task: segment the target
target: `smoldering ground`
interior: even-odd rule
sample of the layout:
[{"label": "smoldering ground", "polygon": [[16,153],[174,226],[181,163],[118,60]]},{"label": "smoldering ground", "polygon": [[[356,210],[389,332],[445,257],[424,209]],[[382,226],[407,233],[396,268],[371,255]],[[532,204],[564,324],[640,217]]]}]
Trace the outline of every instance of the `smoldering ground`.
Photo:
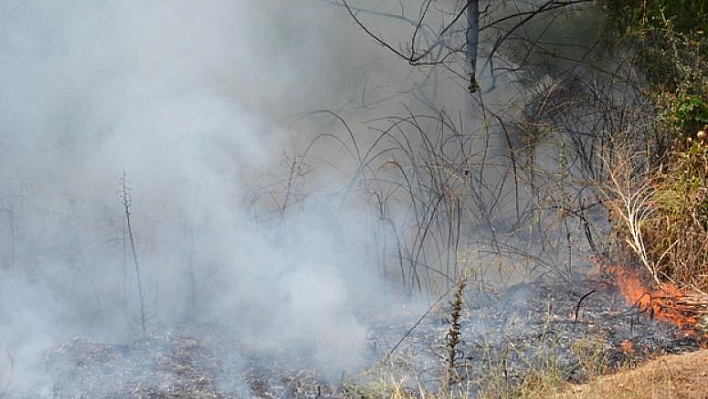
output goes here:
[{"label": "smoldering ground", "polygon": [[[412,82],[427,74],[403,64],[364,36],[342,8],[318,1],[117,1],[110,4],[84,0],[50,1],[0,1],[0,254],[2,266],[0,281],[0,344],[6,355],[0,363],[0,380],[19,392],[47,392],[53,381],[41,368],[45,352],[72,337],[87,336],[108,342],[124,342],[140,334],[136,267],[132,259],[119,180],[124,173],[150,331],[178,331],[178,326],[212,322],[258,347],[261,353],[276,352],[335,373],[366,364],[366,324],[359,315],[365,309],[386,307],[392,289],[384,282],[375,243],[396,241],[398,232],[385,226],[372,235],[364,220],[385,220],[359,198],[352,180],[361,164],[351,141],[312,139],[330,133],[347,138],[345,126],[338,121],[301,118],[311,110],[326,109],[348,113],[350,125],[376,116],[387,115],[390,103],[398,110],[420,100],[409,96]],[[434,103],[443,104],[452,115],[464,112],[466,91],[454,82],[454,74],[436,83]],[[410,218],[407,205],[386,205],[391,223],[405,225]],[[393,42],[404,39],[411,26],[399,31],[396,24],[380,23],[379,30]],[[363,148],[375,139],[361,134],[359,145]],[[320,164],[297,157],[304,149]],[[232,365],[238,354],[230,353],[223,360]],[[375,114],[356,115],[356,111],[373,110]]]}]

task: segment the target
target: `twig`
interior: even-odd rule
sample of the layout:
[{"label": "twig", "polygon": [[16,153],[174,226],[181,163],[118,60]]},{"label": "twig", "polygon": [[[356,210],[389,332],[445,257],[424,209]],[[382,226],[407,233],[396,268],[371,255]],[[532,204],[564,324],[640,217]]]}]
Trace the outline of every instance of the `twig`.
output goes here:
[{"label": "twig", "polygon": [[574,310],[574,322],[578,322],[579,312],[580,308],[583,301],[584,300],[592,294],[596,292],[595,288],[589,292],[583,295],[579,300]]},{"label": "twig", "polygon": [[430,306],[420,317],[406,332],[392,348],[387,356],[385,360],[388,361],[396,350],[403,342],[427,316],[436,306],[439,302],[447,296],[456,286],[452,286],[446,290],[437,300],[433,302]]},{"label": "twig", "polygon": [[132,199],[129,193],[129,188],[127,184],[126,172],[124,170],[120,179],[119,179],[121,187],[120,193],[124,209],[127,226],[127,230],[131,247],[136,274],[140,308],[140,322],[144,338],[147,336],[146,315],[143,290],[139,265],[131,223],[130,214],[130,208],[132,204]]}]

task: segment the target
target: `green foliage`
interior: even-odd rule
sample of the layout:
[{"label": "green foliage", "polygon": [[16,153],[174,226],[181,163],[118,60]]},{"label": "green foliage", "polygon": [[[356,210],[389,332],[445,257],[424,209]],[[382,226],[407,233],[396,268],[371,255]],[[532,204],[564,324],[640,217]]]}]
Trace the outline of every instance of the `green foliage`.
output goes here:
[{"label": "green foliage", "polygon": [[[708,28],[708,0],[614,0],[605,2],[604,6],[614,27],[613,40],[625,49],[630,48],[636,56],[635,64],[648,83],[644,94],[653,101],[656,118],[652,128],[656,142],[649,143],[649,169],[640,175],[629,174],[631,181],[615,200],[619,204],[609,204],[612,209],[625,211],[615,224],[614,230],[620,240],[628,243],[632,250],[651,272],[656,282],[670,280],[681,285],[708,290],[708,188],[708,142],[705,136],[708,127],[708,37],[705,33]],[[616,162],[612,169],[621,168]],[[627,214],[626,209],[638,211]],[[637,209],[630,207],[639,204]]]},{"label": "green foliage", "polygon": [[678,32],[686,34],[693,32],[705,31],[708,27],[708,1],[704,0],[606,0],[604,5],[609,15],[616,25],[626,31],[649,28],[660,28],[664,25],[663,19],[671,20],[674,27]]},{"label": "green foliage", "polygon": [[674,149],[682,148],[687,149],[686,145],[690,146],[693,140],[698,139],[697,134],[708,125],[708,97],[684,94],[676,95],[669,93],[663,93],[657,96],[657,108],[661,111],[658,116],[656,129],[664,136],[668,138],[668,141],[674,143]]},{"label": "green foliage", "polygon": [[615,0],[604,2],[604,7],[610,20],[610,24],[608,44],[615,45],[619,43],[632,46],[637,56],[636,62],[644,75],[657,92],[685,93],[700,94],[700,90],[692,92],[685,85],[699,87],[705,84],[695,78],[706,75],[698,73],[705,68],[705,59],[708,54],[708,38],[705,33],[708,29],[708,1],[704,0]]},{"label": "green foliage", "polygon": [[708,0],[618,0],[604,2],[605,7],[616,34],[611,39],[631,48],[636,54],[636,65],[650,85],[646,95],[654,100],[658,117],[655,129],[663,142],[655,146],[657,153],[652,155],[657,159],[663,159],[666,151],[675,150],[677,143],[682,149],[687,139],[691,139],[704,125],[708,125],[708,64],[705,59],[708,54],[708,38],[705,33],[708,28]]},{"label": "green foliage", "polygon": [[708,123],[708,108],[705,101],[699,97],[691,96],[686,96],[679,98],[678,105],[676,112],[677,122],[679,126],[684,127],[694,122],[704,123]]},{"label": "green foliage", "polygon": [[688,33],[696,29],[706,29],[708,21],[708,2],[704,0],[663,0],[657,1],[655,0],[650,2],[642,2],[650,6],[649,12],[651,16],[658,15],[663,12],[667,17],[674,21],[674,25],[678,32]]},{"label": "green foliage", "polygon": [[683,96],[677,99],[675,115],[676,119],[676,124],[680,127],[688,127],[697,124],[708,124],[708,102],[700,97],[687,95],[688,96]]}]

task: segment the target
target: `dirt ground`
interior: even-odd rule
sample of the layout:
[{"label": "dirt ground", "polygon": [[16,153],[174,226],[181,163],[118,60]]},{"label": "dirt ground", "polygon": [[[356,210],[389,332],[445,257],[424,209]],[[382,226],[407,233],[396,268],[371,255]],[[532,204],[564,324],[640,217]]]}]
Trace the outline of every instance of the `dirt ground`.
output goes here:
[{"label": "dirt ground", "polygon": [[601,376],[589,384],[569,386],[563,393],[559,394],[556,398],[571,399],[589,399],[594,398],[611,399],[646,399],[650,398],[663,399],[708,399],[708,349],[695,352],[661,357],[650,361],[634,369],[607,376]]}]

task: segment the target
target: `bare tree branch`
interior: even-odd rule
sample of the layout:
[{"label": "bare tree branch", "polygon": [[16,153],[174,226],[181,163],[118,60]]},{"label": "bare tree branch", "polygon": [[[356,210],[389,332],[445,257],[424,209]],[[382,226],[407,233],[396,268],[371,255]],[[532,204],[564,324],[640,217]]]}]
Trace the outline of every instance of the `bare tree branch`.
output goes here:
[{"label": "bare tree branch", "polygon": [[[436,37],[429,46],[422,50],[416,49],[419,35],[425,25],[424,21],[430,10],[433,0],[425,0],[422,4],[417,20],[413,20],[404,16],[402,10],[400,15],[391,13],[379,12],[351,6],[348,0],[342,0],[336,4],[345,7],[347,11],[359,28],[380,45],[406,61],[413,66],[422,66],[443,65],[452,53],[465,52],[466,68],[466,74],[469,81],[468,89],[472,94],[480,89],[476,79],[476,63],[478,58],[479,34],[483,30],[495,27],[506,21],[520,18],[522,19],[497,39],[490,53],[487,57],[490,64],[493,57],[500,47],[514,32],[540,14],[566,7],[591,2],[594,0],[568,0],[564,1],[548,0],[537,8],[530,11],[522,11],[499,18],[483,26],[480,23],[480,15],[487,13],[490,4],[480,13],[479,0],[466,0],[464,5],[441,30],[432,35]],[[394,46],[379,35],[373,32],[358,16],[363,12],[404,21],[414,26],[410,41],[410,48],[407,52]],[[466,16],[465,42],[464,49],[458,49],[448,48],[447,54],[443,54],[430,58],[434,50],[445,46],[444,36],[457,24],[463,16]]]},{"label": "bare tree branch", "polygon": [[[382,46],[408,62],[413,66],[436,65],[442,63],[442,60],[426,61],[421,61],[426,57],[436,48],[441,46],[442,42],[441,38],[457,23],[462,16],[466,14],[467,8],[467,4],[459,11],[449,24],[444,27],[438,34],[438,40],[432,45],[419,54],[415,49],[415,37],[412,42],[411,54],[409,55],[403,53],[402,51],[395,48],[383,39],[371,31],[358,17],[353,8],[349,5],[347,0],[342,0],[342,3],[357,25],[369,36],[375,41]],[[424,15],[421,15],[420,19],[415,25],[414,36],[420,29]],[[424,7],[423,13],[427,13],[428,7]]]}]

